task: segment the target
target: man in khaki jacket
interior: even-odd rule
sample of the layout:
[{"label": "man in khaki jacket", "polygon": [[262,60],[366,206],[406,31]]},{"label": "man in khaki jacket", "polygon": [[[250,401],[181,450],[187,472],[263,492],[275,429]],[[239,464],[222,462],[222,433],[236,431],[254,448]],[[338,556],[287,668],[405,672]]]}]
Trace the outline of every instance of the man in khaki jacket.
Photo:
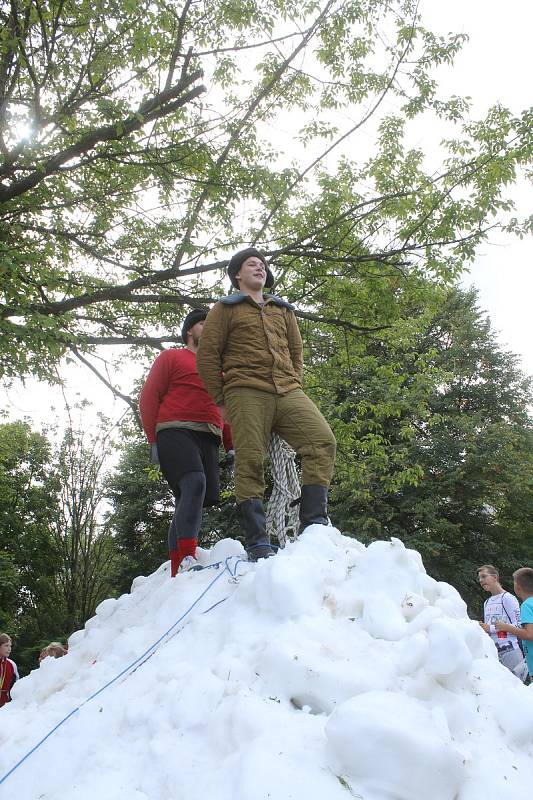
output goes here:
[{"label": "man in khaki jacket", "polygon": [[314,404],[302,390],[302,342],[292,305],[272,294],[263,294],[263,289],[273,287],[274,279],[262,253],[254,248],[248,248],[235,254],[229,263],[228,274],[233,285],[238,291],[216,303],[206,318],[197,355],[197,368],[208,392],[219,406],[223,417],[231,422],[235,455],[235,491],[249,560],[257,560],[273,554],[266,531],[265,513],[263,508],[264,482],[263,465],[271,433],[275,431],[293,447],[301,458],[303,481],[300,509],[300,532],[311,523],[327,524],[327,493],[333,470],[336,447],[335,438],[327,422]]}]

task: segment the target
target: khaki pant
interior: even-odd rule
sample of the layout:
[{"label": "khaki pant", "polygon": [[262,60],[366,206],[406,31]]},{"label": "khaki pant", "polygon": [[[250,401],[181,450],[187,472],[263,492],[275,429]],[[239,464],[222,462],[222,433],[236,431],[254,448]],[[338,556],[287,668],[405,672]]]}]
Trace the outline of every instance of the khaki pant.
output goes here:
[{"label": "khaki pant", "polygon": [[263,467],[271,432],[274,431],[290,445],[301,458],[303,484],[314,484],[329,486],[333,471],[336,449],[336,441],[330,427],[316,406],[301,389],[294,389],[283,395],[279,395],[245,387],[236,387],[225,392],[225,403],[230,420],[235,451],[235,490],[237,502],[241,503],[253,497],[262,499],[265,488]]}]

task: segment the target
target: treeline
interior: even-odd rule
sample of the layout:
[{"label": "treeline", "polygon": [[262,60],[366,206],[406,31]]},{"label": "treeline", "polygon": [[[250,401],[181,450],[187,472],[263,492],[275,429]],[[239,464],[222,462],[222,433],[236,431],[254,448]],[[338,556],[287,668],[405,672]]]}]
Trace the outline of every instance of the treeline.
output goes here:
[{"label": "treeline", "polygon": [[[485,562],[497,563],[508,586],[512,570],[530,562],[533,540],[533,430],[528,412],[532,388],[512,357],[497,345],[488,320],[477,310],[475,293],[453,290],[430,308],[413,307],[409,326],[379,337],[345,337],[336,329],[303,328],[307,351],[306,384],[334,428],[339,447],[329,514],[336,527],[364,542],[394,536],[421,553],[428,573],[457,587],[475,616],[480,614],[481,595],[476,583],[476,567]],[[24,673],[36,666],[38,649],[50,640],[63,640],[83,625],[103,599],[128,591],[134,576],[154,571],[166,558],[166,539],[172,504],[166,484],[148,463],[146,444],[132,418],[115,434],[90,435],[70,429],[58,444],[52,431],[37,434],[26,421],[0,424],[0,628],[15,636],[17,661]],[[205,516],[203,545],[208,546],[218,537],[238,535],[230,476],[224,474],[222,504]],[[119,449],[119,460],[106,472],[106,459]]]},{"label": "treeline", "polygon": [[0,424],[0,628],[13,636],[16,646],[16,659],[23,673],[37,666],[37,657],[41,648],[53,640],[65,641],[72,632],[82,627],[102,600],[116,592],[116,573],[120,559],[112,531],[104,512],[107,487],[103,466],[108,453],[108,439],[104,436],[89,437],[80,430],[69,429],[58,443],[55,431],[35,432],[25,420]]}]

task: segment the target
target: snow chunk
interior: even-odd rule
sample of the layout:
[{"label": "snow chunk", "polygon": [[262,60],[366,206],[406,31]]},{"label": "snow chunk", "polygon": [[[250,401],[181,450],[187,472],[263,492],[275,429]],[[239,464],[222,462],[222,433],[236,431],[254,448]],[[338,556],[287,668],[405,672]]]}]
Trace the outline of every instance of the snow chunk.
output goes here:
[{"label": "snow chunk", "polygon": [[494,704],[494,711],[496,719],[508,738],[512,743],[521,745],[526,743],[533,744],[533,683],[528,689],[516,681],[516,686],[506,692],[505,701]]},{"label": "snow chunk", "polygon": [[347,701],[333,713],[326,727],[326,735],[335,757],[340,765],[359,785],[368,797],[395,800],[421,800],[426,797],[435,800],[455,800],[465,769],[463,754],[453,745],[443,713],[418,700],[398,693],[373,691]]},{"label": "snow chunk", "polygon": [[403,636],[407,629],[407,625],[399,607],[388,597],[384,594],[369,594],[364,605],[362,620],[362,627],[375,638],[393,641],[399,640]]},{"label": "snow chunk", "polygon": [[246,554],[244,548],[241,543],[233,539],[226,538],[219,541],[215,544],[210,552],[206,560],[205,555],[206,551],[199,548],[197,553],[200,563],[205,566],[206,563],[226,562],[225,560],[234,556],[238,558],[246,559]]},{"label": "snow chunk", "polygon": [[472,664],[472,655],[463,637],[463,630],[448,619],[437,619],[431,623],[428,630],[429,640],[429,655],[426,663],[426,667],[429,673],[434,676],[448,676],[459,671],[466,674]]},{"label": "snow chunk", "polygon": [[105,600],[98,605],[96,609],[96,615],[102,620],[108,620],[115,611],[117,607],[117,602],[114,598],[110,598]]}]

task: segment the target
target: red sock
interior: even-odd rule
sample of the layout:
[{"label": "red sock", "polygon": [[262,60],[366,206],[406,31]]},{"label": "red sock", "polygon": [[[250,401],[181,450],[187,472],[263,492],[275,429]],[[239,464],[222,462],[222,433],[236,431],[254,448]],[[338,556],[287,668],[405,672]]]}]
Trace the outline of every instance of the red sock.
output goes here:
[{"label": "red sock", "polygon": [[177,573],[180,561],[178,551],[177,549],[174,549],[169,552],[171,564],[171,578],[175,577]]},{"label": "red sock", "polygon": [[186,556],[190,556],[195,557],[197,542],[197,538],[178,538],[178,566]]}]

